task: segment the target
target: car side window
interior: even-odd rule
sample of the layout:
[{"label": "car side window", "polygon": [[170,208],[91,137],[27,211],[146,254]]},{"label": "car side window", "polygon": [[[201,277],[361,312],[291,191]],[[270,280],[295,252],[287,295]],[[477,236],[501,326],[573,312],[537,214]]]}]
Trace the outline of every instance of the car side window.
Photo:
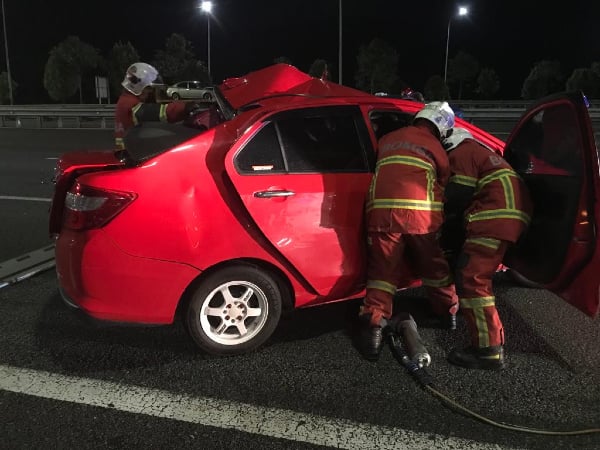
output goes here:
[{"label": "car side window", "polygon": [[191,82],[190,84],[190,88],[195,89],[200,89],[201,87],[199,82]]},{"label": "car side window", "polygon": [[396,130],[407,126],[411,124],[413,119],[413,115],[408,113],[396,111],[374,111],[369,114],[369,118],[374,132],[377,139],[378,140],[385,135]]},{"label": "car side window", "polygon": [[289,172],[367,172],[368,168],[364,147],[359,136],[355,116],[351,113],[346,114],[327,114],[312,116],[282,118],[276,122],[281,138],[283,152]]},{"label": "car side window", "polygon": [[236,157],[235,164],[240,172],[259,174],[264,173],[284,172],[285,168],[275,125],[273,122],[267,124],[250,139]]},{"label": "car side window", "polygon": [[367,135],[366,127],[358,108],[316,108],[312,109],[285,112],[271,117],[271,121],[250,139],[236,157],[235,164],[240,172],[253,173],[284,173],[368,172],[370,165],[366,152],[373,153],[372,147],[366,149],[360,134]]}]

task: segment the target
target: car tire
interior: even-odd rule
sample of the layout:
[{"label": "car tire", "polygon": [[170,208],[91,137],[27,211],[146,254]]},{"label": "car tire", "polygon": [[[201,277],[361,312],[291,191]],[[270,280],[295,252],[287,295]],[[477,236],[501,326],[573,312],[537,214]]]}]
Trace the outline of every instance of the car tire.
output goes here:
[{"label": "car tire", "polygon": [[174,100],[178,100],[180,99],[180,95],[177,93],[173,93],[172,95],[172,99]]},{"label": "car tire", "polygon": [[206,93],[203,95],[203,99],[207,100],[211,100],[212,99],[212,95],[210,93]]},{"label": "car tire", "polygon": [[261,346],[272,334],[278,325],[282,309],[282,294],[276,279],[266,271],[254,265],[239,265],[224,268],[202,280],[193,292],[184,317],[186,328],[197,346],[202,350],[212,355],[227,356],[251,352]]},{"label": "car tire", "polygon": [[538,283],[531,281],[515,270],[509,269],[508,273],[513,282],[519,286],[528,288],[533,289],[544,289],[544,287]]}]

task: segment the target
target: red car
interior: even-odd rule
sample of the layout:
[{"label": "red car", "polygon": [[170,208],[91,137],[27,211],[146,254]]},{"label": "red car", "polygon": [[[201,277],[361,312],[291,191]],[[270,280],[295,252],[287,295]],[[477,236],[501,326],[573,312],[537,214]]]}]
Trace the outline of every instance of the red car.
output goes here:
[{"label": "red car", "polygon": [[[220,84],[213,106],[191,120],[192,127],[165,124],[141,125],[127,135],[125,157],[119,161],[112,151],[66,153],[58,163],[55,192],[50,217],[50,232],[56,236],[56,265],[60,291],[66,302],[98,320],[146,324],[170,324],[180,315],[198,347],[213,354],[237,354],[255,349],[267,340],[277,326],[282,308],[301,308],[363,296],[365,284],[365,248],[362,225],[363,205],[374,167],[377,137],[408,123],[422,104],[413,101],[379,97],[311,77],[288,65],[278,64]],[[504,154],[529,185],[536,208],[529,232],[508,255],[505,264],[530,280],[544,285],[589,315],[598,313],[600,257],[595,227],[600,218],[600,192],[598,159],[584,95],[577,93],[552,97],[528,110],[506,143],[457,118],[457,126],[465,127],[488,146]]]}]

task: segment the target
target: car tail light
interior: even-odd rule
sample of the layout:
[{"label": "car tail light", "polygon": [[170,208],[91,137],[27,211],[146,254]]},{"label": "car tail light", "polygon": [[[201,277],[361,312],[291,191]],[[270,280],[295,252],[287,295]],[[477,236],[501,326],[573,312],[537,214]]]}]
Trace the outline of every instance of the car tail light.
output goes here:
[{"label": "car tail light", "polygon": [[65,200],[65,204],[64,227],[74,230],[84,230],[88,229],[99,228],[105,225],[127,207],[137,196],[133,193],[107,190],[75,183],[73,187],[67,194]]}]

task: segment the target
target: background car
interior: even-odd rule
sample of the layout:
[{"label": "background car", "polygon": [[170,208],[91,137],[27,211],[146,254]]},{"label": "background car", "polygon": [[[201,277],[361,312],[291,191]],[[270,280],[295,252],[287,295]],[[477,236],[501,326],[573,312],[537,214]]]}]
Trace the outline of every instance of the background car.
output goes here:
[{"label": "background car", "polygon": [[[113,151],[65,153],[58,162],[55,191],[50,214],[50,232],[56,236],[56,261],[59,289],[64,300],[95,319],[142,324],[169,324],[180,316],[195,343],[206,352],[223,355],[253,351],[267,340],[277,326],[282,310],[307,307],[364,296],[366,251],[363,222],[363,206],[375,166],[378,137],[409,124],[422,105],[416,101],[379,97],[311,77],[286,64],[278,64],[239,78],[226,79],[215,91],[215,102],[205,111],[202,130],[164,123],[138,125],[125,137],[126,159],[117,160]],[[507,144],[459,118],[455,121],[492,150],[503,154],[529,186],[535,210],[529,232],[508,254],[505,263],[533,282],[539,282],[591,316],[598,311],[600,252],[595,230],[600,216],[600,175],[591,124],[582,95],[576,93],[554,97],[527,110]]]},{"label": "background car", "polygon": [[168,97],[174,100],[183,99],[198,99],[211,100],[214,96],[214,87],[204,85],[198,81],[181,81],[168,87],[166,91]]}]

